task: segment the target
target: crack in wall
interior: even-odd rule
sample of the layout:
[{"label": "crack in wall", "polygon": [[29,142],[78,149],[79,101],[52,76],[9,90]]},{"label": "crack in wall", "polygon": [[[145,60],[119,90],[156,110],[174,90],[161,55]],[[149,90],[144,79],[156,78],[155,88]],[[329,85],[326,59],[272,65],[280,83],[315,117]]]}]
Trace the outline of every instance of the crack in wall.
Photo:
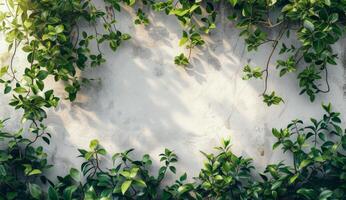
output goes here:
[{"label": "crack in wall", "polygon": [[343,88],[343,98],[346,99],[346,50],[343,50],[342,58],[341,62],[343,66],[344,72],[343,78],[344,82],[343,86],[342,90]]}]

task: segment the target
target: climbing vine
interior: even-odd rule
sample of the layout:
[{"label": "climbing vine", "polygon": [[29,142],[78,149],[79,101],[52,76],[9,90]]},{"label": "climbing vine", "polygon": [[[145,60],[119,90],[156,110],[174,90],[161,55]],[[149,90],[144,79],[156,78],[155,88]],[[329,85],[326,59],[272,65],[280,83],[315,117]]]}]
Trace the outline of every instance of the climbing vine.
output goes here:
[{"label": "climbing vine", "polygon": [[[182,53],[174,58],[175,64],[183,66],[187,69],[189,69],[192,48],[204,45],[203,34],[207,34],[214,29],[216,29],[216,17],[221,6],[227,7],[230,13],[228,19],[235,22],[237,27],[241,30],[240,34],[245,40],[248,51],[257,51],[259,47],[265,44],[271,44],[271,49],[263,67],[255,67],[253,68],[248,65],[244,67],[244,79],[255,78],[264,80],[264,87],[261,95],[265,103],[269,106],[273,104],[277,105],[284,100],[280,97],[275,95],[275,91],[269,92],[268,82],[271,62],[275,53],[283,56],[276,61],[276,67],[279,71],[279,77],[291,72],[296,72],[301,94],[306,93],[309,97],[310,101],[314,101],[317,93],[326,93],[330,91],[330,87],[328,79],[328,66],[337,64],[337,54],[333,52],[332,45],[336,43],[342,36],[345,31],[346,19],[346,2],[337,0],[304,0],[298,1],[276,0],[231,0],[226,3],[219,1],[167,1],[163,2],[151,1],[144,1],[144,4],[152,8],[156,11],[165,11],[166,14],[175,16],[182,26],[183,30],[179,45],[186,47],[188,53]],[[298,40],[301,44],[297,45],[290,44],[284,41],[283,38],[290,38],[293,33],[293,38]],[[145,16],[140,9],[136,16],[142,17]],[[320,81],[324,78],[325,84]]]},{"label": "climbing vine", "polygon": [[[183,29],[179,45],[186,47],[187,51],[180,54],[174,58],[174,62],[178,65],[184,66],[187,70],[191,69],[190,59],[194,48],[206,44],[202,36],[216,29],[216,21],[218,10],[221,6],[228,8],[230,14],[228,19],[235,22],[237,27],[241,30],[240,34],[245,40],[248,51],[257,51],[263,44],[271,44],[272,50],[268,53],[268,57],[263,67],[244,66],[244,79],[263,79],[264,87],[262,92],[263,100],[268,106],[285,101],[274,92],[270,90],[268,83],[271,62],[275,53],[284,54],[277,61],[277,67],[280,76],[293,72],[297,72],[301,94],[306,93],[313,102],[317,93],[326,93],[331,89],[328,80],[328,67],[336,64],[337,54],[333,52],[332,46],[342,37],[345,28],[346,12],[346,2],[342,0],[308,0],[296,1],[232,0],[225,2],[212,0],[200,1],[173,0],[163,1],[145,0],[141,1],[129,0],[105,0],[105,8],[101,9],[95,6],[93,1],[87,0],[59,0],[53,1],[33,0],[29,1],[21,0],[3,0],[4,11],[0,13],[0,29],[6,37],[9,46],[8,50],[12,53],[9,64],[1,67],[0,72],[0,81],[4,87],[4,94],[11,93],[12,97],[10,104],[17,109],[24,109],[23,119],[41,121],[46,117],[45,108],[57,106],[59,99],[51,88],[45,86],[45,79],[51,79],[64,82],[68,100],[73,101],[86,79],[79,76],[79,71],[89,67],[99,66],[106,61],[100,45],[107,43],[112,51],[116,51],[122,42],[131,38],[129,34],[125,34],[116,28],[115,12],[121,12],[122,6],[133,6],[136,10],[135,25],[146,25],[150,23],[144,8],[165,13],[176,17]],[[14,59],[19,49],[27,54],[27,65],[18,67]],[[300,41],[300,45],[296,46],[283,41],[283,37],[289,37],[293,34]],[[90,29],[81,29],[79,24],[87,24]],[[90,48],[90,44],[95,44],[96,49]],[[325,85],[320,81],[325,79]]]},{"label": "climbing vine", "polygon": [[[314,101],[316,94],[330,92],[330,86],[328,80],[328,67],[331,65],[336,65],[337,54],[333,52],[332,46],[340,39],[344,32],[346,20],[346,1],[315,0],[285,1],[276,1],[233,1],[233,6],[241,13],[237,14],[238,21],[237,26],[243,30],[240,35],[244,35],[249,51],[256,50],[262,45],[266,43],[271,43],[272,48],[264,68],[256,68],[252,69],[249,67],[243,69],[246,74],[246,78],[251,77],[264,79],[264,89],[262,94],[264,99],[268,99],[268,81],[270,65],[274,52],[280,49],[279,54],[286,54],[287,60],[277,60],[277,69],[279,69],[279,75],[282,76],[290,72],[298,72],[299,85],[302,89],[300,94],[306,93],[309,97],[311,101]],[[280,41],[284,36],[288,38],[294,32],[301,45],[296,46]],[[269,36],[268,30],[276,30],[276,36]],[[277,15],[271,11],[276,10],[282,11]],[[325,84],[321,85],[322,76],[324,76]],[[280,102],[278,99],[274,104]]]},{"label": "climbing vine", "polygon": [[[301,94],[307,94],[312,102],[316,99],[316,94],[330,92],[328,77],[329,67],[337,64],[338,55],[334,52],[332,46],[344,35],[346,22],[346,0],[231,0],[227,1],[211,0],[169,0],[165,1],[145,0],[103,0],[105,7],[99,8],[92,0],[1,0],[0,30],[5,37],[10,55],[8,64],[0,67],[0,82],[3,86],[3,92],[11,95],[10,105],[23,111],[23,122],[29,121],[29,132],[34,136],[30,139],[23,136],[24,129],[11,133],[4,130],[5,120],[0,121],[0,140],[7,144],[0,151],[0,199],[181,199],[345,199],[345,158],[346,140],[344,131],[339,126],[340,122],[339,113],[332,112],[330,104],[322,106],[326,113],[320,121],[311,118],[312,125],[305,126],[301,120],[295,120],[284,129],[273,129],[273,135],[278,139],[273,148],[282,147],[283,152],[290,152],[293,157],[293,165],[289,166],[283,163],[268,165],[260,180],[254,180],[250,173],[253,169],[251,159],[235,156],[230,149],[230,141],[224,140],[216,155],[203,153],[207,161],[195,182],[188,182],[186,173],[182,175],[175,183],[160,190],[160,184],[168,172],[176,173],[175,163],[177,158],[173,151],[166,149],[160,156],[162,164],[157,175],[152,175],[149,169],[152,163],[149,155],[144,155],[141,160],[134,160],[130,155],[133,149],[113,155],[113,166],[107,170],[101,166],[101,158],[108,152],[95,140],[91,141],[89,150],[79,149],[80,156],[84,161],[79,170],[72,168],[67,176],[58,178],[57,183],[52,182],[43,173],[53,166],[48,164],[47,156],[42,147],[35,144],[41,140],[50,145],[51,135],[43,122],[47,115],[47,108],[56,107],[60,99],[47,81],[61,82],[65,85],[66,99],[74,101],[82,85],[90,80],[84,78],[79,75],[81,71],[89,67],[97,67],[106,62],[103,46],[107,45],[114,52],[123,42],[132,38],[129,34],[121,32],[117,27],[116,13],[121,12],[123,6],[132,6],[135,10],[136,16],[133,20],[133,24],[146,26],[151,24],[145,9],[173,15],[181,25],[182,29],[179,45],[187,50],[174,57],[174,63],[190,71],[192,66],[193,49],[209,44],[203,39],[205,35],[217,30],[216,23],[220,6],[226,8],[230,22],[235,23],[245,41],[248,51],[259,51],[261,46],[269,44],[271,48],[263,66],[244,65],[244,80],[253,79],[263,79],[264,86],[261,95],[268,106],[278,104],[284,101],[276,92],[270,89],[269,80],[273,59],[279,54],[276,64],[280,77],[296,71]],[[25,53],[27,63],[19,66],[15,59],[18,54]],[[288,43],[286,38],[298,39],[299,44]],[[39,185],[48,183],[49,187],[46,193]],[[80,179],[81,174],[85,177],[85,183]]]},{"label": "climbing vine", "polygon": [[[9,64],[1,68],[0,80],[4,87],[4,94],[9,93],[13,90],[13,97],[10,104],[17,109],[22,108],[24,112],[23,120],[42,121],[46,116],[45,108],[53,107],[57,106],[59,99],[51,88],[45,87],[45,80],[51,77],[56,81],[60,81],[64,82],[68,100],[73,101],[83,81],[78,76],[78,71],[82,70],[89,66],[92,67],[98,66],[105,62],[104,56],[101,50],[100,45],[107,42],[114,52],[121,43],[121,42],[130,38],[129,34],[123,34],[116,28],[113,7],[108,7],[104,10],[98,10],[91,1],[81,1],[77,0],[65,1],[43,1],[37,0],[27,1],[17,0],[19,1],[5,0],[3,6],[7,7],[7,12],[1,12],[0,17],[1,25],[0,29],[6,36],[6,40],[9,44],[8,50],[13,52]],[[20,47],[22,51],[27,52],[27,58],[28,64],[19,68],[16,64],[14,58]],[[79,24],[86,23],[94,30],[90,34],[80,29]],[[97,51],[93,51],[88,47],[92,43],[96,43]],[[102,30],[98,30],[98,23],[100,20],[103,25]]]}]

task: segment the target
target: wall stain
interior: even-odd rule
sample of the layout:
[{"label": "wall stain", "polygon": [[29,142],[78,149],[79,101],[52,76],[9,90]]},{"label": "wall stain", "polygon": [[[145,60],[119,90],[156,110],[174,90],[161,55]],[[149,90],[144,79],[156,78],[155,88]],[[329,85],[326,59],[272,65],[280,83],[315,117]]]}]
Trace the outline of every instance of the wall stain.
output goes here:
[{"label": "wall stain", "polygon": [[156,77],[160,77],[164,75],[162,74],[164,74],[162,69],[157,67],[155,67],[154,70],[154,74]]},{"label": "wall stain", "polygon": [[343,66],[344,71],[343,80],[344,78],[343,91],[343,98],[346,99],[346,50],[343,50],[343,52],[341,62]]}]

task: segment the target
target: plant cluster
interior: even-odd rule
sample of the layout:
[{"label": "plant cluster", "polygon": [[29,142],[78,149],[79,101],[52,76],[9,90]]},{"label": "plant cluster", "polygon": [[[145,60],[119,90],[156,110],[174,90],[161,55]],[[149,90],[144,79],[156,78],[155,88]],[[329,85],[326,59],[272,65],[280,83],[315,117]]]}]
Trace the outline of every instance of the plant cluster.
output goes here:
[{"label": "plant cluster", "polygon": [[[151,170],[152,161],[149,155],[145,154],[140,160],[135,160],[131,155],[133,148],[121,153],[117,153],[112,156],[112,167],[106,167],[102,164],[103,158],[107,153],[97,140],[91,140],[88,150],[79,149],[80,156],[84,161],[79,170],[72,167],[65,177],[58,177],[56,182],[49,180],[44,173],[54,166],[47,164],[47,155],[41,146],[33,145],[38,139],[30,140],[23,137],[22,130],[15,133],[10,133],[4,130],[4,121],[1,121],[0,138],[6,146],[0,150],[0,199],[44,199],[55,200],[62,199],[66,200],[79,199],[93,200],[124,199],[165,199],[169,200],[178,199],[235,199],[244,200],[249,199],[268,200],[272,199],[341,200],[346,198],[346,133],[340,126],[341,121],[338,113],[332,111],[330,105],[323,105],[325,112],[321,120],[311,119],[311,124],[305,126],[302,120],[293,120],[285,129],[273,129],[272,133],[277,140],[272,149],[279,148],[293,157],[293,165],[282,162],[268,165],[258,179],[254,177],[255,169],[252,164],[252,159],[237,156],[231,152],[230,140],[223,140],[221,146],[215,148],[217,152],[209,154],[202,152],[206,159],[204,166],[200,171],[198,176],[192,181],[187,181],[187,174],[183,173],[173,184],[163,186],[162,181],[169,172],[176,174],[176,169],[174,165],[177,161],[177,155],[172,151],[167,149],[160,155],[161,166],[156,174]],[[49,135],[43,126],[40,130],[32,130],[41,135]],[[49,187],[41,187],[44,183]]]},{"label": "plant cluster", "polygon": [[[270,68],[270,63],[275,52],[280,49],[279,54],[286,54],[286,60],[277,59],[277,67],[280,71],[278,75],[282,76],[290,72],[298,72],[298,80],[301,90],[300,94],[306,93],[313,102],[317,93],[329,93],[330,87],[328,80],[328,66],[337,64],[336,60],[338,56],[332,49],[332,45],[336,43],[342,36],[345,31],[346,17],[346,1],[318,0],[302,0],[298,1],[272,0],[268,1],[260,0],[253,0],[249,1],[241,0],[232,0],[231,2],[234,7],[236,14],[230,19],[236,19],[237,26],[242,30],[240,35],[244,37],[249,51],[257,50],[262,45],[268,43],[272,44],[272,49],[267,60],[265,67],[258,69],[257,67],[250,70],[246,67],[244,68],[245,78],[257,78],[264,79],[264,89],[262,93],[264,99],[268,99],[268,79]],[[300,43],[298,47],[281,41],[283,37],[289,38],[292,32],[295,33],[295,37]],[[273,29],[277,34],[273,36],[267,33]],[[321,86],[321,80],[324,75],[325,86]],[[281,101],[272,101],[272,104],[277,104]],[[275,11],[281,11],[276,14]]]},{"label": "plant cluster", "polygon": [[[46,116],[45,108],[57,106],[59,99],[51,88],[45,87],[45,80],[50,77],[65,84],[68,99],[74,101],[81,86],[87,79],[78,76],[78,71],[82,70],[89,66],[98,66],[106,61],[99,45],[106,42],[112,50],[116,51],[122,41],[130,39],[130,35],[121,33],[116,27],[115,12],[121,12],[121,6],[125,5],[138,7],[134,23],[146,25],[150,23],[147,14],[143,11],[143,7],[175,16],[183,28],[179,45],[188,48],[188,54],[182,53],[174,58],[174,63],[187,67],[190,63],[192,49],[205,44],[202,34],[207,34],[216,28],[216,17],[221,6],[226,6],[231,14],[228,18],[235,23],[241,31],[240,35],[244,37],[249,51],[257,50],[262,44],[271,43],[273,48],[269,55],[265,67],[252,67],[248,65],[244,68],[244,79],[264,79],[263,101],[268,105],[277,105],[284,100],[273,92],[268,92],[268,79],[272,57],[277,49],[281,47],[279,54],[286,54],[287,59],[277,60],[277,67],[280,71],[280,76],[297,71],[301,92],[309,95],[311,102],[317,93],[326,93],[331,89],[328,80],[328,66],[336,64],[337,54],[333,53],[332,46],[342,37],[345,27],[346,11],[346,2],[338,0],[269,1],[257,0],[232,0],[225,4],[216,0],[210,1],[199,1],[173,0],[163,1],[145,0],[141,1],[129,0],[120,1],[112,0],[105,0],[105,9],[98,9],[91,0],[34,0],[30,1],[18,0],[4,0],[5,12],[0,12],[0,31],[6,36],[6,40],[9,44],[8,50],[12,53],[9,65],[1,66],[0,73],[0,82],[4,87],[4,94],[11,93],[13,97],[10,104],[17,109],[24,109],[23,119],[42,121]],[[19,49],[27,53],[28,66],[17,68],[14,59]],[[295,33],[296,37],[300,42],[300,47],[280,41],[285,36],[290,38],[291,32]],[[89,24],[92,31],[85,32],[78,27],[82,23]],[[325,86],[320,86],[323,75],[326,82]],[[90,48],[90,44],[96,44],[95,52]],[[97,24],[102,23],[101,31]],[[267,34],[273,30],[276,34]]]},{"label": "plant cluster", "polygon": [[[282,76],[290,72],[298,72],[298,81],[301,88],[300,94],[306,93],[313,102],[317,93],[326,93],[330,91],[330,86],[328,80],[328,66],[337,64],[336,60],[338,55],[333,52],[332,45],[339,41],[345,31],[346,17],[346,2],[338,0],[304,0],[300,1],[276,0],[229,0],[226,4],[218,0],[194,1],[179,0],[175,1],[170,0],[162,2],[162,1],[147,0],[142,3],[147,7],[157,11],[163,11],[169,15],[174,15],[182,26],[183,30],[179,45],[184,46],[188,49],[187,55],[182,53],[175,57],[174,63],[188,68],[190,61],[192,48],[204,45],[205,42],[202,36],[209,33],[216,28],[216,19],[218,12],[218,8],[224,6],[231,13],[228,17],[229,21],[235,21],[237,28],[241,29],[240,36],[244,37],[248,51],[257,51],[259,47],[265,44],[270,43],[272,47],[264,67],[256,68],[250,71],[248,65],[244,67],[245,79],[254,78],[264,79],[264,88],[262,94],[264,100],[267,105],[276,105],[284,101],[279,97],[271,98],[272,92],[268,92],[268,81],[271,62],[275,52],[280,48],[279,54],[285,54],[284,59],[278,59],[276,68],[280,70],[279,75]],[[295,37],[300,43],[297,47],[292,44],[288,44],[282,41],[283,37],[289,38],[292,32],[295,33]],[[134,23],[138,24],[145,19],[143,24],[148,25],[150,21],[146,18],[141,9],[138,9],[136,22]],[[321,86],[321,80],[324,75],[325,86]],[[278,34],[268,34],[274,31]],[[132,6],[135,3],[127,3]],[[252,74],[254,70],[256,75]]]},{"label": "plant cluster", "polygon": [[[112,6],[108,6],[103,10],[97,9],[91,1],[87,0],[56,0],[52,1],[34,0],[29,1],[21,0],[5,0],[3,6],[7,7],[7,12],[0,12],[0,29],[4,34],[9,45],[8,51],[13,51],[9,64],[0,68],[0,81],[4,86],[4,94],[12,92],[13,98],[9,104],[17,109],[24,109],[23,120],[41,121],[46,118],[45,108],[53,107],[57,106],[59,99],[51,88],[45,87],[45,80],[50,77],[57,81],[62,81],[65,85],[65,90],[67,93],[67,99],[73,101],[83,82],[77,74],[88,66],[98,66],[105,62],[104,56],[101,50],[100,45],[106,42],[113,51],[116,51],[121,42],[130,38],[128,34],[121,33],[115,26],[114,10]],[[19,48],[27,54],[28,65],[20,68],[16,67],[14,62],[14,58]],[[93,30],[92,34],[79,29],[79,25],[86,22]],[[92,51],[89,44],[96,44],[98,50]],[[98,30],[98,22],[102,22],[102,30]]]},{"label": "plant cluster", "polygon": [[[54,181],[47,178],[45,173],[53,167],[48,163],[47,154],[37,142],[41,140],[49,145],[52,138],[43,121],[47,117],[46,109],[57,106],[60,98],[45,82],[50,79],[64,83],[67,99],[73,101],[81,87],[88,80],[78,75],[84,68],[100,66],[106,61],[100,45],[107,44],[111,50],[116,51],[122,42],[131,38],[129,34],[123,33],[116,28],[116,12],[121,12],[122,5],[133,6],[137,9],[134,23],[138,25],[147,25],[151,22],[144,10],[150,9],[175,16],[182,26],[182,36],[178,45],[185,47],[188,53],[181,53],[173,59],[175,63],[189,69],[193,48],[206,45],[203,36],[216,28],[216,19],[219,7],[225,5],[230,14],[229,20],[234,21],[244,37],[249,51],[256,50],[264,44],[270,43],[273,47],[264,67],[244,66],[244,79],[264,79],[263,101],[269,106],[285,101],[273,91],[268,92],[268,80],[271,60],[277,50],[279,54],[285,54],[284,59],[277,60],[277,67],[280,76],[297,71],[301,93],[306,93],[313,102],[316,94],[330,91],[328,79],[328,67],[336,64],[337,54],[333,52],[332,46],[343,36],[346,20],[346,0],[340,0],[231,0],[226,3],[216,0],[197,1],[193,0],[164,1],[146,0],[104,0],[105,8],[100,9],[90,0],[4,0],[2,6],[6,11],[0,13],[0,29],[9,44],[8,51],[12,52],[8,65],[0,66],[0,82],[4,88],[4,93],[13,95],[9,105],[24,111],[22,123],[28,120],[29,130],[21,129],[16,132],[7,132],[4,127],[5,120],[0,121],[0,199],[47,199],[51,200],[66,199],[216,199],[312,199],[346,199],[346,139],[345,132],[340,126],[340,114],[332,111],[330,105],[322,105],[326,113],[321,120],[311,119],[311,125],[306,125],[300,120],[294,120],[284,129],[272,131],[277,140],[273,147],[278,147],[293,157],[293,165],[282,162],[268,165],[263,173],[259,173],[260,179],[253,177],[254,169],[251,159],[237,156],[231,152],[230,141],[224,140],[216,153],[202,153],[206,159],[206,163],[200,171],[199,176],[189,181],[185,172],[171,185],[163,186],[162,182],[169,172],[175,174],[177,157],[173,151],[166,149],[160,156],[161,166],[157,174],[151,171],[152,162],[149,155],[143,155],[142,159],[136,161],[131,155],[133,149],[112,155],[113,165],[105,167],[102,161],[107,152],[96,140],[91,141],[88,150],[79,149],[80,156],[84,161],[79,169],[71,168],[69,174]],[[27,66],[17,67],[14,59],[19,50],[26,53]],[[283,37],[290,37],[292,31],[301,44],[296,46],[282,42]],[[80,24],[87,24],[92,31],[81,30]],[[325,89],[321,85],[322,76],[326,82]],[[29,138],[23,135],[30,132]]]}]

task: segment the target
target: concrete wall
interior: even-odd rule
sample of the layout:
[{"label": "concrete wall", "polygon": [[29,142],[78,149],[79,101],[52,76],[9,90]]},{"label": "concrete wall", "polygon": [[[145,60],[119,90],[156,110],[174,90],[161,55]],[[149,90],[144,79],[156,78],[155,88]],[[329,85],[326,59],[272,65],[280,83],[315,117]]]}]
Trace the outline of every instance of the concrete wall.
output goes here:
[{"label": "concrete wall", "polygon": [[[87,148],[90,140],[97,138],[111,154],[134,147],[139,155],[149,153],[153,158],[157,169],[158,155],[166,147],[175,151],[179,157],[178,174],[187,171],[191,177],[196,175],[204,162],[200,150],[209,152],[220,142],[221,138],[231,138],[233,142],[233,149],[236,154],[254,158],[254,164],[261,169],[268,163],[285,159],[280,152],[273,152],[271,147],[275,140],[271,134],[271,127],[282,128],[292,119],[299,118],[307,120],[310,116],[319,117],[321,113],[321,102],[330,102],[343,114],[341,118],[345,119],[346,103],[343,89],[346,82],[344,73],[346,40],[341,41],[334,47],[340,58],[337,66],[330,69],[330,78],[331,92],[325,95],[318,95],[315,103],[310,103],[307,97],[298,95],[300,90],[297,84],[296,74],[291,74],[279,79],[275,67],[276,53],[271,63],[271,71],[269,79],[269,91],[274,90],[285,99],[285,103],[278,106],[267,107],[259,96],[263,87],[262,81],[245,81],[241,79],[243,66],[248,63],[254,66],[264,66],[270,49],[270,45],[264,46],[256,53],[247,53],[244,43],[234,25],[227,20],[224,8],[220,8],[223,15],[218,17],[217,30],[212,32],[210,37],[206,37],[207,45],[193,51],[192,70],[186,71],[174,65],[173,60],[175,55],[185,50],[177,46],[182,31],[175,17],[163,14],[149,13],[151,24],[146,27],[133,25],[133,12],[126,8],[118,18],[118,29],[132,35],[132,39],[122,45],[116,53],[109,50],[107,46],[102,46],[102,50],[106,53],[107,63],[100,67],[87,69],[80,76],[98,79],[82,89],[74,104],[63,99],[57,109],[49,111],[47,123],[53,135],[53,143],[48,148],[51,162],[55,164],[57,170],[51,175],[63,175],[71,166],[78,167],[82,160],[77,157],[77,148]],[[0,117],[12,117],[12,121],[19,121],[20,114],[7,105],[9,96],[1,94]],[[1,36],[1,63],[9,62],[3,36]],[[18,67],[25,63],[25,56],[20,53],[16,58],[15,63]],[[54,83],[59,95],[64,96],[63,87]],[[10,128],[16,128],[11,123]]]}]

